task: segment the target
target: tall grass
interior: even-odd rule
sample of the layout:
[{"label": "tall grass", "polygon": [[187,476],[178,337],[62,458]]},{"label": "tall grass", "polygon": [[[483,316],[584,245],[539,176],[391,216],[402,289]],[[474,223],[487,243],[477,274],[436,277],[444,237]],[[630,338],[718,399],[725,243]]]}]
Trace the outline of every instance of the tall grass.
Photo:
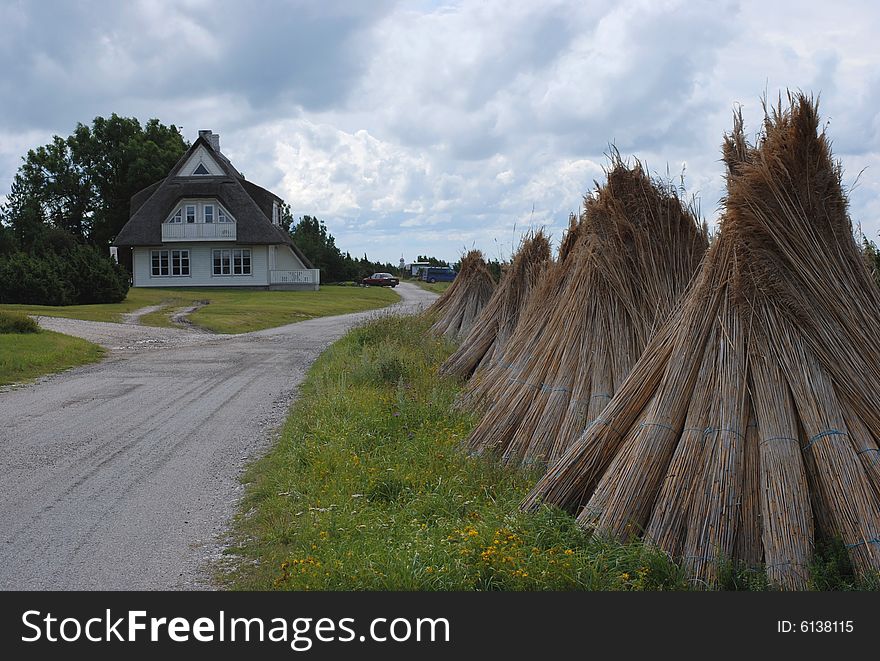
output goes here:
[{"label": "tall grass", "polygon": [[[452,410],[458,382],[437,376],[438,367],[454,348],[429,334],[427,321],[412,318],[386,317],[353,331],[330,347],[313,366],[274,450],[251,467],[246,475],[247,493],[234,528],[234,541],[220,579],[233,589],[324,590],[677,590],[690,588],[683,571],[663,555],[638,543],[628,544],[590,537],[562,510],[544,507],[534,514],[522,514],[517,507],[537,476],[531,471],[464,455],[458,447],[476,422],[470,415]],[[732,589],[762,589],[767,586],[763,573],[730,568],[720,587]],[[829,570],[824,586],[851,587],[844,570]]]}]

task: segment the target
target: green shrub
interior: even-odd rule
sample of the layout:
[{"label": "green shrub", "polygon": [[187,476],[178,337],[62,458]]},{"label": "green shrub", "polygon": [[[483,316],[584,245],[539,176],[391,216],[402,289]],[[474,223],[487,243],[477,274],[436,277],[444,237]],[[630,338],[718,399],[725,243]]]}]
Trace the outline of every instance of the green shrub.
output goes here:
[{"label": "green shrub", "polygon": [[0,303],[19,303],[43,305],[69,305],[75,303],[75,292],[65,276],[61,260],[51,252],[42,258],[38,258],[20,252],[0,258]]},{"label": "green shrub", "polygon": [[126,296],[130,285],[127,272],[92,246],[76,245],[60,255],[49,250],[38,257],[21,252],[0,256],[0,303],[13,303],[54,306],[80,304],[121,302]]},{"label": "green shrub", "polygon": [[0,310],[0,334],[9,334],[14,333],[18,334],[37,333],[40,331],[38,324],[31,318],[22,314],[4,311]]},{"label": "green shrub", "polygon": [[125,299],[129,288],[129,280],[128,273],[108,256],[103,255],[95,247],[80,245],[72,249],[66,256],[66,278],[76,292],[76,302],[80,304],[103,303],[117,303]]}]

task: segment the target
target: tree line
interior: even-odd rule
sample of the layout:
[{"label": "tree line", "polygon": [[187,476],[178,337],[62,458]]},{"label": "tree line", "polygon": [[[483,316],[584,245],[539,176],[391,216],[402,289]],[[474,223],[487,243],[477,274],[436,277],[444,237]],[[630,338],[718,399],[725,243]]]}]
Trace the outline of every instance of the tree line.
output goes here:
[{"label": "tree line", "polygon": [[[391,264],[370,260],[366,254],[361,258],[353,258],[349,252],[344,253],[337,247],[335,239],[323,221],[309,215],[303,215],[296,224],[291,224],[290,233],[296,246],[306,255],[316,268],[321,269],[321,282],[336,282],[357,281],[376,272],[384,272],[397,273],[398,267]],[[285,210],[289,215],[289,206]]]},{"label": "tree line", "polygon": [[164,125],[154,118],[142,126],[138,120],[113,114],[110,118],[96,117],[90,126],[80,123],[67,139],[55,135],[50,143],[28,151],[12,182],[10,192],[0,212],[0,301],[56,305],[119,301],[125,298],[129,285],[129,274],[109,257],[108,245],[128,219],[130,200],[133,194],[165,176],[189,146],[176,127]]}]

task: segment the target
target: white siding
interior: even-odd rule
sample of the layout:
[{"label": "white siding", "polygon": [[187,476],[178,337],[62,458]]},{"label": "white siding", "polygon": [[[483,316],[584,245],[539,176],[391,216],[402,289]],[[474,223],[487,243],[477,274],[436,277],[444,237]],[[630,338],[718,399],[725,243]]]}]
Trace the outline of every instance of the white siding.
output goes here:
[{"label": "white siding", "polygon": [[278,245],[276,251],[274,269],[281,270],[300,270],[307,268],[288,245]]},{"label": "white siding", "polygon": [[[133,251],[133,285],[139,287],[246,286],[266,286],[268,282],[268,254],[266,245],[240,245],[229,242],[218,242],[214,243],[202,242],[194,243],[176,242],[172,244],[167,244],[160,249],[176,250],[185,249],[190,250],[190,276],[161,276],[155,277],[151,275],[151,251],[158,248],[136,247]],[[213,248],[249,248],[252,253],[252,274],[248,276],[212,276],[212,252]]]}]

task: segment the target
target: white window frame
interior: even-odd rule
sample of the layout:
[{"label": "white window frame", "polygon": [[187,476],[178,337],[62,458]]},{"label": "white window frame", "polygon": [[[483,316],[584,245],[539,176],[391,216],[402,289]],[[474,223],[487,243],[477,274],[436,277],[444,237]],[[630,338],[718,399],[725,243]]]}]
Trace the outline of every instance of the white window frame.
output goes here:
[{"label": "white window frame", "polygon": [[[166,220],[166,224],[192,224],[235,223],[234,217],[214,198],[207,201],[200,201],[184,200]],[[189,214],[190,210],[193,210],[193,214]],[[188,218],[194,219],[191,223]]]},{"label": "white window frame", "polygon": [[156,249],[150,251],[150,277],[191,277],[191,262],[189,249]]},{"label": "white window frame", "polygon": [[226,276],[239,277],[243,276],[248,277],[253,276],[253,251],[249,248],[221,248],[212,250],[211,257],[212,276],[221,277],[228,277]]},{"label": "white window frame", "polygon": [[190,251],[187,249],[172,249],[170,262],[171,266],[171,273],[172,277],[185,277],[190,276]]}]

